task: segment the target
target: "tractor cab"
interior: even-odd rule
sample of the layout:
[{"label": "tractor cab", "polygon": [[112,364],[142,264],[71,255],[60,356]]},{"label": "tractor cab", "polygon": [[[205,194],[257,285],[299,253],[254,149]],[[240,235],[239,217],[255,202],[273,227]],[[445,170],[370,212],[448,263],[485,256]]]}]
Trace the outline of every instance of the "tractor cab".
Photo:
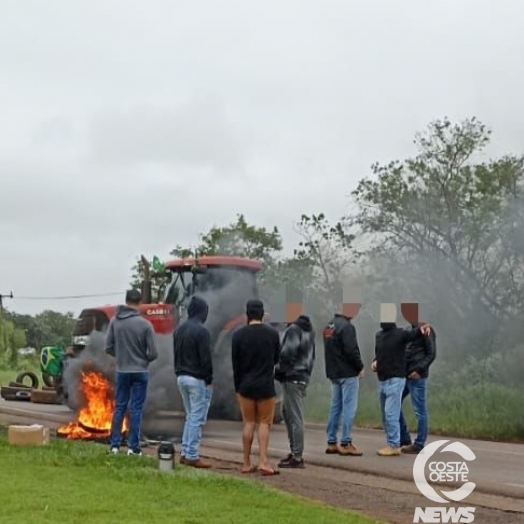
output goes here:
[{"label": "tractor cab", "polygon": [[257,275],[263,266],[259,261],[238,257],[214,256],[205,256],[197,259],[193,258],[178,259],[164,264],[165,269],[170,275],[170,282],[166,289],[164,300],[164,304],[172,306],[177,317],[177,324],[186,318],[189,301],[193,295],[199,295],[208,302],[211,311],[227,313],[226,319],[240,316],[244,313],[247,300],[258,297]]}]

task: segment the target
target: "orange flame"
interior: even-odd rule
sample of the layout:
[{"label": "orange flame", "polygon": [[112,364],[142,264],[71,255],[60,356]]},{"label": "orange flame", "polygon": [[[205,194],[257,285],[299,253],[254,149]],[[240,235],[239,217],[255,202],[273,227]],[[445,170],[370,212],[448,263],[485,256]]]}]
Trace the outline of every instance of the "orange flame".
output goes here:
[{"label": "orange flame", "polygon": [[[58,429],[57,433],[70,439],[100,438],[109,436],[111,428],[111,424],[114,407],[114,393],[112,385],[109,382],[102,374],[94,371],[83,371],[81,375],[80,389],[86,401],[85,406],[80,409],[76,420]],[[127,432],[129,427],[127,417],[124,420],[122,431]]]}]

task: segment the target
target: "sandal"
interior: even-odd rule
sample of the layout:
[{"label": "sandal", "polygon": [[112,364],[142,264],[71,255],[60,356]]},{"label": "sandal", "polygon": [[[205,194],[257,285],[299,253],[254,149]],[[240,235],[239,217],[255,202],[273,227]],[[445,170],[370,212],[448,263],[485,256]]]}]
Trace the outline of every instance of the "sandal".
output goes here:
[{"label": "sandal", "polygon": [[258,469],[254,466],[253,466],[248,470],[243,470],[242,468],[241,473],[244,474],[251,474],[256,472],[257,470]]},{"label": "sandal", "polygon": [[269,470],[258,468],[259,473],[263,476],[268,476],[279,475],[281,471],[273,469]]}]

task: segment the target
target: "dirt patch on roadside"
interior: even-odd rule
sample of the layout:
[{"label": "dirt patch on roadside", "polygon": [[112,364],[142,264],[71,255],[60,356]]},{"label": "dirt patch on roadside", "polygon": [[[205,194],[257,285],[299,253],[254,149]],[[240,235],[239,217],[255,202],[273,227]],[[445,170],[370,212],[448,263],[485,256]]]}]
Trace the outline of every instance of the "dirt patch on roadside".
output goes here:
[{"label": "dirt patch on roadside", "polygon": [[[354,472],[338,470],[331,468],[309,465],[303,470],[282,470],[278,476],[262,477],[256,473],[248,475],[240,473],[240,464],[227,452],[221,453],[207,448],[202,452],[213,466],[212,471],[240,477],[269,485],[275,488],[331,506],[363,513],[368,516],[392,524],[405,524],[413,522],[414,511],[416,507],[426,507],[435,505],[422,496],[413,485],[379,478]],[[523,524],[524,514],[477,507],[475,514],[475,524]],[[216,457],[220,453],[220,458]]]}]

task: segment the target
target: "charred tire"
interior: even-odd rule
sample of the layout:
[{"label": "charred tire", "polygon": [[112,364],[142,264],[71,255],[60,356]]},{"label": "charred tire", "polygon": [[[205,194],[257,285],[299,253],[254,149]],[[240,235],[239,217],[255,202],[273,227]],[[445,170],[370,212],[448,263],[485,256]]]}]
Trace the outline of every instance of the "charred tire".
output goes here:
[{"label": "charred tire", "polygon": [[47,387],[55,389],[56,387],[56,378],[46,373],[42,373],[42,378],[43,382]]},{"label": "charred tire", "polygon": [[36,390],[32,390],[30,396],[31,403],[50,404],[60,404],[58,397],[55,391]]},{"label": "charred tire", "polygon": [[24,380],[27,376],[31,381],[31,383],[30,387],[34,389],[38,389],[39,385],[39,381],[37,375],[32,372],[24,371],[20,373],[16,377],[15,381],[20,384],[24,384]]},{"label": "charred tire", "polygon": [[6,400],[11,401],[30,401],[31,395],[30,389],[26,387],[8,387],[5,386],[0,388],[0,396]]}]

